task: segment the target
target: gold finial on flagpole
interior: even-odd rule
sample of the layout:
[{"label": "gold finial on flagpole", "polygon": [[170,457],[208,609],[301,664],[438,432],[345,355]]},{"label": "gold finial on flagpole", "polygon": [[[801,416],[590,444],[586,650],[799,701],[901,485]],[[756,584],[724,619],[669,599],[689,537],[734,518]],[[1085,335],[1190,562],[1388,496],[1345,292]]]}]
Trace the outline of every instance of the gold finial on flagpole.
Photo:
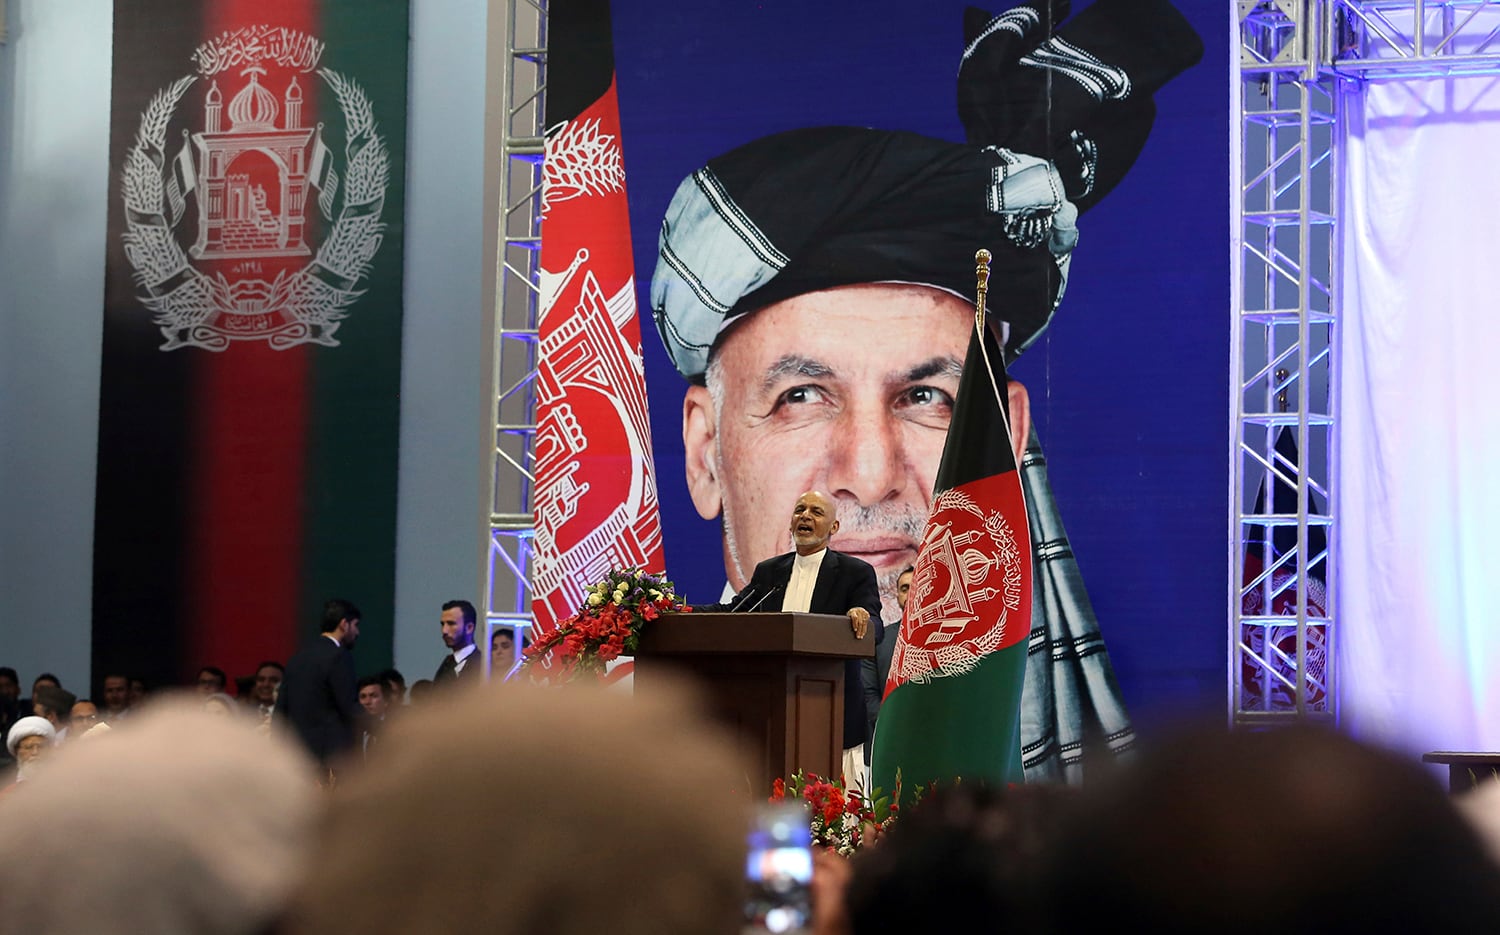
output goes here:
[{"label": "gold finial on flagpole", "polygon": [[987,292],[989,276],[989,266],[991,259],[991,253],[986,249],[981,248],[975,253],[976,269],[976,291],[975,314],[976,330],[982,335],[984,326]]}]

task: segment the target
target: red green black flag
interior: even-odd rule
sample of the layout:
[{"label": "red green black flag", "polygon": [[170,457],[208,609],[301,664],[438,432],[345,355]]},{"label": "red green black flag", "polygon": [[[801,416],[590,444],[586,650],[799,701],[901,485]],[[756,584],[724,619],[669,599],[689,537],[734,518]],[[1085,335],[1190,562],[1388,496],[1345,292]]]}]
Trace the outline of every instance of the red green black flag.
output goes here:
[{"label": "red green black flag", "polygon": [[905,796],[931,782],[971,781],[1022,782],[1019,716],[1031,620],[1032,566],[1028,522],[1009,427],[1003,353],[990,328],[977,328],[971,337],[935,485],[935,495],[915,566],[911,593],[895,647],[872,753],[872,784],[893,791],[899,771]]}]

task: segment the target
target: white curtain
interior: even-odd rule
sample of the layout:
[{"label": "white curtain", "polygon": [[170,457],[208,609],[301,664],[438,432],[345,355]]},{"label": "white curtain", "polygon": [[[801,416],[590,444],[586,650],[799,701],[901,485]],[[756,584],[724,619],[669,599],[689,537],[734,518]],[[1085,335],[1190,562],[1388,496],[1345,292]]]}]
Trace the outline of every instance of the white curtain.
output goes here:
[{"label": "white curtain", "polygon": [[1373,84],[1345,100],[1346,182],[1343,209],[1343,308],[1337,501],[1339,695],[1344,723],[1359,735],[1410,750],[1500,750],[1500,79],[1486,77]]}]

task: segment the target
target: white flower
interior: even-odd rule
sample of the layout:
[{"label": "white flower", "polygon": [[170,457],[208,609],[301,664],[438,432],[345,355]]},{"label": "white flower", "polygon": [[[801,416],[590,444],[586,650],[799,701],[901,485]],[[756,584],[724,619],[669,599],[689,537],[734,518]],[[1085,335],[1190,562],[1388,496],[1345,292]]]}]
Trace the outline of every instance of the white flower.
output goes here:
[{"label": "white flower", "polygon": [[603,602],[600,594],[596,593],[593,593],[588,596],[588,603],[592,606],[596,606]]},{"label": "white flower", "polygon": [[649,592],[651,598],[653,601],[662,599],[662,594],[658,589],[653,589]]}]

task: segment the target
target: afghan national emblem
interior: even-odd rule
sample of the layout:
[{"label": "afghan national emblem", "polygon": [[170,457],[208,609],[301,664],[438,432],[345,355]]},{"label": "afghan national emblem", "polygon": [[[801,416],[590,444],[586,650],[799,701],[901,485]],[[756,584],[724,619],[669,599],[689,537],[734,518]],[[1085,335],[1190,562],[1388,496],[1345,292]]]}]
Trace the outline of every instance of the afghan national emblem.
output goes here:
[{"label": "afghan national emblem", "polygon": [[[222,352],[234,341],[264,340],[275,350],[311,343],[337,347],[336,331],[356,300],[383,238],[382,212],[390,171],[388,150],[375,122],[371,103],[356,80],[319,64],[325,44],[297,30],[259,25],[228,32],[198,47],[191,58],[197,70],[160,89],[149,102],[121,172],[125,216],[124,251],[142,291],[139,297],[164,335],[163,351],[193,346]],[[343,116],[342,159],[333,132],[304,118],[304,97],[320,80],[333,92]],[[178,106],[191,87],[207,80],[198,130],[182,127],[178,152],[168,157],[168,133],[177,121]]]},{"label": "afghan national emblem", "polygon": [[979,488],[1003,483],[1000,478],[993,477],[944,491],[935,498],[915,566],[908,609],[892,663],[892,679],[918,681],[970,672],[984,655],[1026,636],[1031,621],[1012,619],[1021,606],[1028,578],[1014,530],[998,509],[985,509],[988,491]]}]

